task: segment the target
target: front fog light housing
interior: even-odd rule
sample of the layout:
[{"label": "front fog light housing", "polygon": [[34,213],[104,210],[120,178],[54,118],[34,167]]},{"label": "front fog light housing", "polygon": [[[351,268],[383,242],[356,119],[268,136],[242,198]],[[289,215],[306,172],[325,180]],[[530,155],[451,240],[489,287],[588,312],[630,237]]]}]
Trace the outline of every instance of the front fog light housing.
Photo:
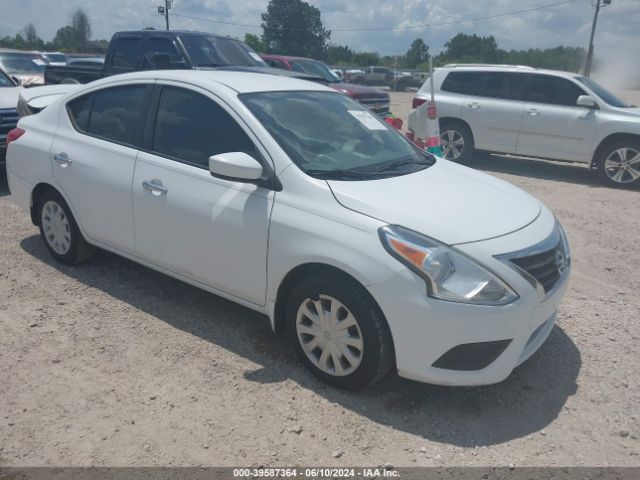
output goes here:
[{"label": "front fog light housing", "polygon": [[378,231],[383,245],[389,253],[425,280],[429,296],[443,300],[461,303],[484,305],[505,305],[517,299],[518,295],[503,281],[495,274],[465,255],[441,243],[400,226],[385,226]]}]

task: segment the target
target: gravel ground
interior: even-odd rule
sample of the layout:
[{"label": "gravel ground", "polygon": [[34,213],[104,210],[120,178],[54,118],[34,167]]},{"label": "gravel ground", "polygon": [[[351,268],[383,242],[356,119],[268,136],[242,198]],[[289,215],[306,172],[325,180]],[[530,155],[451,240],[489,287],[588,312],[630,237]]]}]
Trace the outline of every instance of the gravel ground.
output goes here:
[{"label": "gravel ground", "polygon": [[[640,239],[640,190],[626,191],[600,186],[584,167],[493,156],[477,156],[474,166],[513,183],[537,196],[555,212],[567,230],[573,251],[574,267],[570,290],[559,314],[558,324],[542,349],[501,384],[482,388],[446,388],[415,383],[391,375],[371,390],[354,393],[338,391],[321,384],[302,368],[284,339],[272,335],[266,317],[108,253],[101,253],[91,264],[71,269],[52,262],[29,219],[11,201],[4,177],[0,181],[0,466],[174,465],[360,465],[364,466],[499,465],[532,466],[555,465],[640,466],[640,341]],[[412,94],[393,94],[394,112],[408,103]]]}]

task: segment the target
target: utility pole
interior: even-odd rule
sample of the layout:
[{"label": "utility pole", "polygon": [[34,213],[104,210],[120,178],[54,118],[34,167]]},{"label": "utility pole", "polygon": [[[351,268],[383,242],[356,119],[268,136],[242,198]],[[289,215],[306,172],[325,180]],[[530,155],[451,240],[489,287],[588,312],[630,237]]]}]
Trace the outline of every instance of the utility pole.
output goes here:
[{"label": "utility pole", "polygon": [[169,17],[169,11],[172,7],[172,0],[164,0],[165,5],[163,6],[158,6],[158,13],[162,15],[164,15],[166,22],[166,31],[170,30]]},{"label": "utility pole", "polygon": [[584,75],[588,77],[590,76],[591,72],[594,50],[594,39],[596,26],[600,8],[611,4],[611,0],[596,0],[595,11],[592,26],[587,56],[586,62],[585,64]]}]

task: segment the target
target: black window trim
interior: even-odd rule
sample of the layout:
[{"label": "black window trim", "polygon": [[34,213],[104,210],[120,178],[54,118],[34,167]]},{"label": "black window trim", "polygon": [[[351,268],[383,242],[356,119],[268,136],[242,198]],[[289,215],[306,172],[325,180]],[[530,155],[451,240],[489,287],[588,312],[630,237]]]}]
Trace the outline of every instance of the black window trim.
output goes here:
[{"label": "black window trim", "polygon": [[[529,72],[517,72],[494,70],[471,70],[459,71],[451,70],[443,80],[440,90],[450,94],[491,99],[505,101],[517,102],[522,103],[526,102],[526,93],[529,88],[532,74]],[[483,94],[482,90],[488,73],[500,73],[521,75],[525,77],[523,87],[522,98],[518,99],[508,98],[497,96],[491,96]],[[472,87],[478,90],[468,93],[464,93],[447,90],[443,88],[448,77],[453,73],[468,73],[466,72],[480,75],[480,80],[475,80],[479,83]]]},{"label": "black window trim", "polygon": [[124,142],[120,142],[113,139],[93,134],[87,131],[80,129],[75,120],[70,109],[70,104],[80,99],[85,96],[92,95],[88,124],[89,126],[93,112],[96,94],[109,89],[143,85],[146,87],[145,97],[143,101],[142,118],[146,119],[148,115],[148,111],[150,106],[151,94],[153,90],[154,82],[145,81],[140,82],[109,85],[98,89],[83,93],[67,101],[65,107],[69,121],[76,132],[83,135],[137,150],[140,150],[143,143],[143,127],[138,131],[136,137],[136,141],[138,145],[129,144]]},{"label": "black window trim", "polygon": [[[159,106],[162,90],[167,87],[183,89],[199,94],[214,102],[228,114],[239,126],[253,144],[258,157],[256,160],[262,165],[265,174],[263,179],[244,183],[252,183],[264,188],[275,191],[282,191],[282,185],[276,175],[272,159],[269,154],[267,149],[257,136],[253,133],[242,117],[236,113],[232,107],[220,97],[207,90],[202,90],[199,86],[189,83],[179,84],[162,82],[155,84],[150,95],[150,103],[147,107],[140,151],[152,155],[160,157],[209,172],[209,168],[197,163],[186,160],[153,150],[153,143]],[[213,177],[223,180],[221,177]]]}]

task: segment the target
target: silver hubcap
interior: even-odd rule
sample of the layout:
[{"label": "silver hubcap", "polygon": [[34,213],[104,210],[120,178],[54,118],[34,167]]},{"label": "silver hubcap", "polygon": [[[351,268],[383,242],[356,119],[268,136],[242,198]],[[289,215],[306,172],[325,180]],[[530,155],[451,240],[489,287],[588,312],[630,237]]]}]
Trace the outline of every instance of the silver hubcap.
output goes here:
[{"label": "silver hubcap", "polygon": [[59,255],[64,255],[69,251],[71,244],[71,234],[69,222],[64,211],[56,201],[47,201],[43,207],[41,220],[45,239],[49,246]]},{"label": "silver hubcap", "polygon": [[451,160],[456,160],[462,155],[465,145],[464,138],[457,130],[446,130],[441,133],[441,144],[444,158]]},{"label": "silver hubcap", "polygon": [[362,360],[364,348],[363,336],[357,321],[350,311],[341,302],[334,298],[326,295],[319,295],[317,301],[307,297],[301,304],[298,310],[296,320],[296,328],[298,340],[305,353],[312,363],[325,373],[335,376],[342,376],[349,375],[357,369]]},{"label": "silver hubcap", "polygon": [[608,177],[615,182],[623,184],[634,182],[640,177],[640,152],[633,148],[620,148],[611,153],[605,160],[604,167]]}]

